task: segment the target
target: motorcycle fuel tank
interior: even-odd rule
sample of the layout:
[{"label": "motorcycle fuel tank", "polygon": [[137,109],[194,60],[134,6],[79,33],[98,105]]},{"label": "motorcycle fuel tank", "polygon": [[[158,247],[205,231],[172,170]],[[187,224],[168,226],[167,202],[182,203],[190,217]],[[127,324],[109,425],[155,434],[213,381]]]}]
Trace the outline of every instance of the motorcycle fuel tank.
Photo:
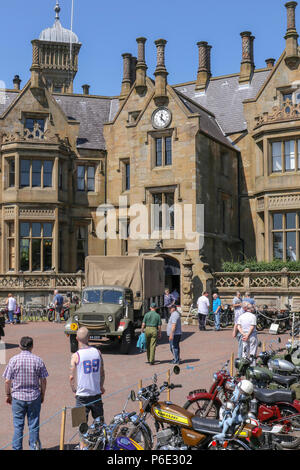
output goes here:
[{"label": "motorcycle fuel tank", "polygon": [[292,373],[295,371],[295,366],[291,363],[290,362],[283,359],[272,359],[268,361],[268,367],[273,371],[279,371],[283,372]]},{"label": "motorcycle fuel tank", "polygon": [[157,421],[182,426],[188,427],[192,428],[192,422],[191,420],[194,414],[183,408],[170,402],[158,402],[157,404],[152,406],[151,413]]}]

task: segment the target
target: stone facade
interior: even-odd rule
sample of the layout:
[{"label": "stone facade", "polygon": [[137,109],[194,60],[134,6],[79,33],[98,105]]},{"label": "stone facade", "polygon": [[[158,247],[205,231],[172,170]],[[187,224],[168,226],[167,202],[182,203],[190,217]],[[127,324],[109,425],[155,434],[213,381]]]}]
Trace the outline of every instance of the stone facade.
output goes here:
[{"label": "stone facade", "polygon": [[[1,214],[1,243],[0,274],[4,276],[45,275],[76,272],[84,268],[84,258],[87,254],[164,256],[166,263],[166,285],[179,288],[184,309],[205,289],[211,289],[214,271],[220,271],[222,260],[253,256],[260,260],[285,259],[300,259],[300,131],[299,118],[300,106],[299,53],[295,17],[296,2],[286,3],[287,19],[286,47],[278,61],[267,59],[265,69],[254,69],[254,36],[248,30],[241,33],[241,73],[213,78],[211,67],[211,46],[205,41],[197,42],[199,61],[193,81],[171,86],[168,81],[167,60],[167,40],[156,39],[157,64],[153,79],[147,75],[146,53],[146,38],[137,38],[136,58],[133,53],[123,53],[123,75],[120,79],[120,94],[114,97],[89,95],[89,85],[83,85],[83,95],[72,93],[81,44],[74,33],[63,28],[59,21],[60,8],[57,1],[55,23],[32,42],[33,52],[30,81],[20,90],[20,76],[14,77],[14,89],[1,91],[5,99],[0,101],[0,144],[1,166],[0,192]],[[196,206],[204,206],[204,225],[201,230],[203,242],[191,248],[188,234],[178,235],[177,215],[171,211],[174,204],[182,214],[186,205],[192,209],[189,218],[192,232],[197,230]],[[116,236],[105,239],[99,235],[99,216],[108,222],[112,206],[117,214]],[[136,217],[131,208],[136,207],[145,214],[144,237],[119,236],[134,225]],[[153,204],[165,204],[166,209],[161,209],[153,236]],[[165,236],[163,219],[170,218],[168,227],[169,237]]]}]

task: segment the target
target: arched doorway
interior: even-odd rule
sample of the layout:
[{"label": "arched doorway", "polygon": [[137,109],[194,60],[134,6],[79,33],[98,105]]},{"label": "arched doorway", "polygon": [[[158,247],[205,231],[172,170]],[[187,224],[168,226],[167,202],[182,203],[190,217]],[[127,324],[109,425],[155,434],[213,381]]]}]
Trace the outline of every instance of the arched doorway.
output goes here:
[{"label": "arched doorway", "polygon": [[164,255],[163,258],[164,258],[165,268],[165,286],[172,292],[176,289],[179,295],[180,295],[181,291],[181,281],[180,277],[181,273],[180,263],[174,258],[167,256]]}]

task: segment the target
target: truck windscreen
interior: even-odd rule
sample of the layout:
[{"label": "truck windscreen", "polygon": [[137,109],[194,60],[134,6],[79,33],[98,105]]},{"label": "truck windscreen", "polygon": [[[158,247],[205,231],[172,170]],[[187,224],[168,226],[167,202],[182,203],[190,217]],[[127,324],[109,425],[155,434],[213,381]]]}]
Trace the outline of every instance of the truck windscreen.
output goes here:
[{"label": "truck windscreen", "polygon": [[122,291],[101,289],[88,289],[83,292],[83,303],[105,303],[122,305],[123,301],[123,293]]},{"label": "truck windscreen", "polygon": [[123,292],[114,290],[103,290],[102,293],[102,302],[104,303],[108,303],[117,304],[121,305],[123,300]]}]

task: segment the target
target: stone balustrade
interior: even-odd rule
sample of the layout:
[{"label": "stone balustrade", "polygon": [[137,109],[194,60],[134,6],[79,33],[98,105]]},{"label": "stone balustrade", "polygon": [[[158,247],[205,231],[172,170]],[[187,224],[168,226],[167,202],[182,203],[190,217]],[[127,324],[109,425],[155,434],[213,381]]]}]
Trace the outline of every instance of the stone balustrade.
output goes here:
[{"label": "stone balustrade", "polygon": [[277,308],[284,307],[285,303],[291,302],[294,308],[300,308],[300,272],[292,272],[285,268],[280,271],[272,272],[253,272],[246,268],[243,272],[214,272],[214,289],[218,291],[221,298],[228,299],[232,299],[236,292],[240,291],[242,295],[246,292],[250,292],[255,299],[257,304],[261,305],[265,303],[276,306]]}]

